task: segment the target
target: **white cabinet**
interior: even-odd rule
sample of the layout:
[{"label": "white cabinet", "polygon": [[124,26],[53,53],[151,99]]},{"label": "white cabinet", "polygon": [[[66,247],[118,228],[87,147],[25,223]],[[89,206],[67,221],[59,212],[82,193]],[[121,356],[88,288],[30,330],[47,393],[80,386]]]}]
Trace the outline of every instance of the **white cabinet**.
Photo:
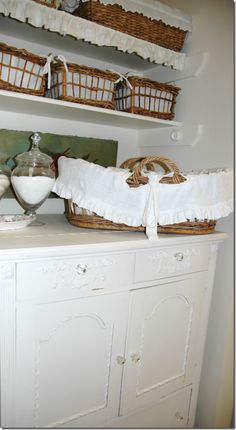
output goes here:
[{"label": "white cabinet", "polygon": [[30,427],[75,427],[79,428],[94,427],[193,427],[206,330],[213,282],[217,245],[225,236],[219,233],[201,237],[183,237],[163,236],[158,242],[150,243],[143,233],[105,233],[93,232],[85,234],[68,224],[61,216],[57,232],[55,216],[37,231],[32,227],[8,238],[1,233],[0,263],[1,273],[1,412],[3,428]]}]

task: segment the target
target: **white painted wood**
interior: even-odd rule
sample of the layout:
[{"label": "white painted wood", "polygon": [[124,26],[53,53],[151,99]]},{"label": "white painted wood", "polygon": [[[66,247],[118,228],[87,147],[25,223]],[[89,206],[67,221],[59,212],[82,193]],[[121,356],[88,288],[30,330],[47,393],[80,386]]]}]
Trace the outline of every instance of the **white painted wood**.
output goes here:
[{"label": "white painted wood", "polygon": [[195,246],[183,247],[174,247],[162,249],[158,249],[149,251],[145,251],[137,255],[135,269],[135,282],[141,282],[158,278],[159,279],[164,277],[173,276],[194,272],[201,270],[207,270],[209,258],[209,246],[201,246],[201,247],[194,245]]},{"label": "white painted wood", "polygon": [[198,354],[198,340],[199,336],[198,327],[201,317],[201,306],[204,292],[205,282],[204,274],[181,279],[175,282],[168,281],[164,284],[133,292],[131,300],[131,312],[126,354],[127,360],[124,373],[122,404],[122,414],[126,414],[154,403],[159,399],[191,383]]},{"label": "white painted wood", "polygon": [[[101,232],[78,229],[69,225],[63,216],[44,216],[45,226],[39,228],[27,227],[23,232],[0,233],[1,311],[1,410],[3,427],[17,428],[70,427],[76,428],[141,426],[146,427],[184,427],[193,426],[212,288],[217,247],[226,235],[218,233],[204,236],[188,236],[160,235],[160,240],[154,243],[147,240],[143,234],[124,232]],[[167,270],[171,265],[171,252],[178,255],[177,263],[183,263],[182,255],[191,257],[187,265],[180,270]],[[157,257],[150,268],[151,278],[145,268],[148,256]],[[85,277],[78,295],[76,275]],[[87,271],[91,270],[92,275],[87,278]],[[73,274],[75,267],[79,273]],[[155,270],[155,265],[162,269]]]},{"label": "white painted wood", "polygon": [[18,333],[16,350],[17,360],[15,392],[15,414],[17,426],[22,427],[42,427],[47,426],[54,427],[64,424],[69,425],[70,421],[80,417],[87,418],[88,426],[90,418],[95,419],[97,424],[106,422],[118,414],[122,367],[117,361],[117,356],[124,354],[124,345],[128,299],[127,294],[85,298],[81,300],[63,301],[30,307],[22,305],[18,307],[17,327]]},{"label": "white painted wood", "polygon": [[16,336],[15,313],[15,267],[14,263],[8,263],[0,262],[0,327],[1,329],[0,344],[1,357],[0,362],[1,376],[0,374],[1,388],[1,410],[0,414],[1,418],[1,424],[7,422],[9,427],[15,427],[14,397],[13,396],[15,380],[15,362],[16,354],[15,350]]},{"label": "white painted wood", "polygon": [[[180,72],[181,71],[176,71],[171,68],[167,68],[162,66],[158,66],[157,72],[158,76],[158,80],[161,82],[173,84],[173,83],[187,79],[194,78],[198,77],[204,70],[207,64],[208,60],[208,52],[203,52],[201,53],[196,53],[193,55],[186,55],[185,64],[184,70]],[[152,72],[149,72],[150,77],[152,76]]]},{"label": "white painted wood", "polygon": [[126,428],[184,428],[191,427],[188,422],[189,412],[189,407],[191,402],[192,388],[188,387],[163,398],[153,406],[139,409],[136,413],[121,417],[117,420],[112,421],[111,427]]},{"label": "white painted wood", "polygon": [[114,255],[106,255],[60,259],[46,260],[44,259],[32,262],[22,263],[17,265],[18,301],[30,300],[40,302],[47,300],[60,300],[72,298],[84,297],[101,293],[111,292],[118,289],[126,289],[132,284],[133,274],[132,270],[134,263],[134,254]]},{"label": "white painted wood", "polygon": [[64,101],[14,92],[0,90],[0,104],[4,110],[11,112],[19,112],[42,116],[59,118],[77,121],[83,121],[101,124],[101,123],[112,126],[129,128],[134,129],[171,127],[173,126],[181,126],[180,122],[164,120],[156,118],[112,110],[99,107]]},{"label": "white painted wood", "polygon": [[228,237],[225,233],[217,232],[206,236],[202,235],[188,235],[160,234],[158,243],[149,241],[143,232],[111,231],[107,230],[92,230],[75,227],[68,223],[64,215],[40,215],[39,219],[44,225],[37,227],[28,225],[25,229],[16,231],[0,232],[0,260],[5,261],[32,261],[37,258],[46,258],[85,255],[102,254],[108,250],[114,254],[121,251],[138,250],[151,251],[166,248],[183,248],[191,246],[206,245],[212,243],[219,243]]},{"label": "white painted wood", "polygon": [[192,427],[196,424],[195,419],[197,404],[197,398],[199,391],[200,378],[202,369],[202,361],[204,352],[204,348],[206,341],[208,321],[209,321],[209,317],[213,290],[212,286],[214,282],[215,272],[217,257],[218,247],[213,242],[211,245],[211,257],[209,263],[208,271],[206,275],[207,279],[204,300],[202,306],[202,314],[201,319],[199,323],[198,329],[201,334],[201,338],[199,348],[199,358],[196,364],[195,373],[195,389],[193,393],[192,400],[190,405],[189,416],[189,425]]}]

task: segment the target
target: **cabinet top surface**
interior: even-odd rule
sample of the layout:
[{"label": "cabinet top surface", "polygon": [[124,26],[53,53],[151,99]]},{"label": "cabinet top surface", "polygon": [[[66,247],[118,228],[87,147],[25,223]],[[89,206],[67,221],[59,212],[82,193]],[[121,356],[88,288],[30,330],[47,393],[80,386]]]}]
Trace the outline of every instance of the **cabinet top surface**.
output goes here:
[{"label": "cabinet top surface", "polygon": [[17,255],[23,258],[43,254],[43,256],[59,254],[71,254],[81,252],[93,252],[146,249],[150,248],[186,244],[204,243],[215,241],[220,241],[226,238],[226,234],[217,232],[209,235],[198,236],[166,234],[160,234],[158,241],[149,241],[144,233],[140,232],[133,232],[96,230],[92,230],[76,227],[69,224],[64,215],[39,215],[39,220],[45,223],[41,226],[28,226],[22,229],[5,231],[0,232],[0,259],[13,259]]}]

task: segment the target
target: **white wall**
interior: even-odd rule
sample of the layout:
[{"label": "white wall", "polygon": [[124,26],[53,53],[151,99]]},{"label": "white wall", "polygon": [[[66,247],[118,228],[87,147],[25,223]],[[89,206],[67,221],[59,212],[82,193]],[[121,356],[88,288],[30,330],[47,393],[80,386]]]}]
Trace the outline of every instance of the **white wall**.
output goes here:
[{"label": "white wall", "polygon": [[[193,16],[193,32],[186,45],[186,51],[192,54],[204,52],[208,52],[208,60],[205,68],[197,79],[176,82],[182,89],[182,94],[176,106],[176,119],[192,124],[196,123],[203,124],[203,134],[196,146],[170,147],[163,146],[159,147],[141,148],[141,153],[149,155],[153,154],[164,155],[173,159],[181,168],[186,169],[224,166],[233,167],[233,46],[234,36],[233,32],[234,4],[233,0],[161,0],[167,4],[177,8]],[[200,387],[196,423],[196,427],[227,427],[231,424],[233,396],[233,302],[233,217],[230,216],[217,222],[217,229],[228,233],[228,240],[221,246],[218,259],[210,318]],[[139,135],[139,143],[160,141],[160,137],[154,132],[144,132]],[[155,73],[158,81],[158,72]]]}]

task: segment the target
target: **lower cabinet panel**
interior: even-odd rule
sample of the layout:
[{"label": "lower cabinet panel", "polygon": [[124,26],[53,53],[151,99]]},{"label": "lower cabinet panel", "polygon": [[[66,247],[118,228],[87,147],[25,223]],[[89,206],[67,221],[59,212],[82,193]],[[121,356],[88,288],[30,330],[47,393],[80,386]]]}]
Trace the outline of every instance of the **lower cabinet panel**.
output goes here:
[{"label": "lower cabinet panel", "polygon": [[198,328],[201,320],[205,281],[204,273],[192,276],[187,276],[183,279],[132,292],[132,300],[127,341],[126,355],[127,359],[124,368],[121,403],[121,415],[128,415],[152,404],[174,392],[192,384],[195,369],[199,353],[199,332]]},{"label": "lower cabinet panel", "polygon": [[86,298],[79,300],[50,303],[33,306],[20,306],[18,311],[17,362],[16,376],[15,409],[15,427],[47,427],[70,426],[70,421],[81,420],[81,425],[85,424],[89,426],[107,422],[118,415],[119,402],[122,368],[117,358],[124,355],[124,344],[128,298],[128,293]]},{"label": "lower cabinet panel", "polygon": [[189,411],[191,399],[192,389],[188,387],[164,398],[150,408],[146,408],[126,417],[120,417],[119,421],[110,423],[109,427],[128,428],[183,428],[188,427],[188,423]]}]

